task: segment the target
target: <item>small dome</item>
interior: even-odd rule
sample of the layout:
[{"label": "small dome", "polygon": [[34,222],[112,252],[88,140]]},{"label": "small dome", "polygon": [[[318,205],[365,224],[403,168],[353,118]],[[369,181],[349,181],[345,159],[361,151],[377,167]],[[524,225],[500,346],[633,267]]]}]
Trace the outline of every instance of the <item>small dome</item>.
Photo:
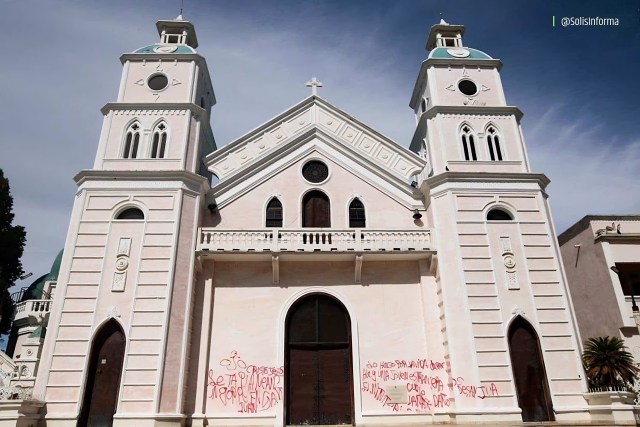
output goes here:
[{"label": "small dome", "polygon": [[428,58],[441,59],[494,59],[482,51],[476,49],[464,47],[447,48],[443,47],[439,47],[431,50]]},{"label": "small dome", "polygon": [[37,279],[26,289],[22,295],[20,302],[35,299],[42,299],[44,290],[45,283],[48,281],[57,281],[58,276],[63,253],[62,249],[56,257],[52,266],[49,273],[42,276]]},{"label": "small dome", "polygon": [[191,47],[186,45],[164,44],[157,43],[157,44],[150,45],[136,50],[134,53],[157,54],[157,53],[186,54],[193,54],[197,52]]}]

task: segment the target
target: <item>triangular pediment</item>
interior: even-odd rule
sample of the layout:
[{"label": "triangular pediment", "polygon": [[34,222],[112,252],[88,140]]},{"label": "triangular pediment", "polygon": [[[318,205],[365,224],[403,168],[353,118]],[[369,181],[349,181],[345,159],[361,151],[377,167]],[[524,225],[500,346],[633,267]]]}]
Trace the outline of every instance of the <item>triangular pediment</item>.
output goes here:
[{"label": "triangular pediment", "polygon": [[310,141],[310,135],[317,134],[322,135],[352,159],[370,169],[383,179],[407,185],[411,182],[411,177],[421,171],[425,165],[425,161],[410,151],[384,136],[320,98],[312,95],[278,116],[233,142],[207,156],[204,161],[209,170],[217,176],[221,183],[229,184],[264,167],[266,163],[273,161],[298,147]]}]

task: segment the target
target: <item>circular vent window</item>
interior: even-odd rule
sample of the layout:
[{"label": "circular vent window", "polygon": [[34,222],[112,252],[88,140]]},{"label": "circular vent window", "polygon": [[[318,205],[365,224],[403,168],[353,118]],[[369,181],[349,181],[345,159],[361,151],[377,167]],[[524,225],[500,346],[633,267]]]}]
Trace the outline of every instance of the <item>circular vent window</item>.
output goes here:
[{"label": "circular vent window", "polygon": [[303,166],[302,170],[302,174],[305,179],[310,182],[315,184],[320,183],[324,181],[328,178],[328,167],[322,161],[313,160],[308,162]]},{"label": "circular vent window", "polygon": [[157,74],[153,75],[149,78],[147,83],[149,88],[155,91],[158,91],[164,89],[168,84],[168,79],[166,75],[162,74]]},{"label": "circular vent window", "polygon": [[458,88],[464,95],[471,96],[476,94],[478,90],[476,85],[473,81],[466,79],[462,79],[458,84]]}]

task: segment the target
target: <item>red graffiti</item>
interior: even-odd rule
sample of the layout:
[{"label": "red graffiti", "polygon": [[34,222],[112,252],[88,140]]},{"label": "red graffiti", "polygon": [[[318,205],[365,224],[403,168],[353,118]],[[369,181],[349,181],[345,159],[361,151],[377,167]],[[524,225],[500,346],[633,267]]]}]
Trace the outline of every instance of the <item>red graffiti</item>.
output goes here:
[{"label": "red graffiti", "polygon": [[[445,408],[451,405],[454,393],[466,397],[482,399],[499,395],[497,387],[494,383],[478,386],[465,384],[463,377],[453,378],[450,374],[450,364],[448,360],[443,362],[419,358],[417,359],[403,360],[399,359],[390,361],[368,362],[362,372],[362,391],[370,395],[385,407],[389,407],[394,412],[410,412],[423,413],[432,412],[433,408]],[[402,399],[404,403],[396,403],[388,394],[388,387],[402,385],[406,388],[406,395],[395,399]],[[445,384],[442,380],[439,371],[447,376],[448,393],[445,389]]]},{"label": "red graffiti", "polygon": [[212,368],[208,372],[209,399],[220,401],[224,406],[234,406],[240,413],[255,413],[271,408],[282,400],[284,367],[277,368],[265,366],[249,365],[244,362],[236,351],[232,351],[230,357],[220,360],[221,372],[217,373]]},{"label": "red graffiti", "polygon": [[494,382],[487,385],[476,386],[474,385],[468,385],[464,383],[464,378],[460,377],[456,378],[452,378],[452,386],[456,387],[459,394],[463,396],[473,398],[484,399],[488,397],[494,397],[499,395],[497,387]]}]

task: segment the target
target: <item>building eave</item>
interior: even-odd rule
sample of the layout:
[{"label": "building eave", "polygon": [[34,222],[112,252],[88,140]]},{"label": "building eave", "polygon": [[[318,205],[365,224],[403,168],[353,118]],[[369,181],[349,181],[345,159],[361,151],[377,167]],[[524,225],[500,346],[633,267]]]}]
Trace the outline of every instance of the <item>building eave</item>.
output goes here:
[{"label": "building eave", "polygon": [[81,171],[74,176],[74,180],[78,186],[90,181],[108,182],[111,181],[139,181],[146,182],[151,181],[156,182],[165,181],[179,181],[196,186],[202,186],[205,191],[209,184],[207,178],[191,172],[180,170],[147,171],[145,170],[130,171],[100,170],[87,169]]}]

